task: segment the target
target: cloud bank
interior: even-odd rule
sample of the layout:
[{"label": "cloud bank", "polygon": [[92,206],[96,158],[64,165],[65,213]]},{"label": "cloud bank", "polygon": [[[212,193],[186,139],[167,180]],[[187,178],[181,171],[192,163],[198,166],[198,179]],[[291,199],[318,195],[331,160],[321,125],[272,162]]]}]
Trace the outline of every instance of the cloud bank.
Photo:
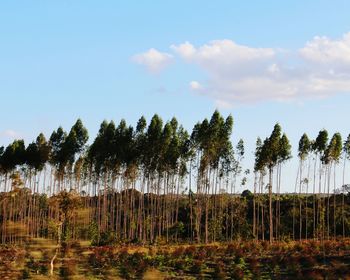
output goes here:
[{"label": "cloud bank", "polygon": [[[219,107],[230,107],[237,104],[252,103],[267,101],[298,101],[307,99],[322,98],[341,93],[350,93],[350,32],[337,40],[333,40],[327,37],[316,36],[301,48],[295,51],[272,48],[257,48],[238,44],[231,40],[216,40],[197,47],[188,42],[170,46],[171,51],[178,60],[197,66],[206,73],[206,77],[201,81],[194,80],[189,77],[189,86],[190,90],[199,94],[211,97]],[[157,72],[165,68],[174,57],[168,53],[162,53],[152,48],[147,52],[137,56],[138,63],[146,65],[151,72]]]}]

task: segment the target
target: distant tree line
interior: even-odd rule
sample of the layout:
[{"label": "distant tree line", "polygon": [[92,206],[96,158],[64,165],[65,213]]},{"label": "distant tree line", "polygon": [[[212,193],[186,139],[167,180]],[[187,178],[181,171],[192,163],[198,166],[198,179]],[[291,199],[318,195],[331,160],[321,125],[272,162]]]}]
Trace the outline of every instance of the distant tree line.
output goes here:
[{"label": "distant tree line", "polygon": [[[2,243],[18,243],[34,237],[55,238],[59,240],[78,239],[91,239],[95,245],[119,241],[128,242],[211,242],[238,239],[276,240],[289,239],[325,239],[350,236],[350,199],[345,181],[346,164],[350,157],[350,136],[343,142],[340,133],[335,133],[329,142],[327,130],[322,130],[314,141],[305,134],[301,137],[298,151],[299,165],[294,194],[281,194],[282,178],[282,167],[291,157],[291,144],[279,124],[275,125],[270,136],[263,140],[258,138],[256,143],[253,191],[245,191],[240,195],[236,194],[238,187],[245,188],[250,170],[242,170],[242,162],[245,152],[243,139],[234,146],[231,141],[233,122],[232,115],[225,118],[216,110],[210,118],[197,123],[190,134],[173,118],[165,124],[158,115],[154,115],[148,124],[144,117],[140,118],[135,128],[121,120],[117,127],[113,122],[102,121],[98,134],[92,143],[88,146],[88,132],[81,120],[77,120],[68,133],[60,127],[52,133],[48,140],[41,133],[35,141],[26,146],[23,140],[16,140],[5,148],[0,146],[0,234]],[[342,186],[336,186],[337,170],[342,158],[343,162]]]}]

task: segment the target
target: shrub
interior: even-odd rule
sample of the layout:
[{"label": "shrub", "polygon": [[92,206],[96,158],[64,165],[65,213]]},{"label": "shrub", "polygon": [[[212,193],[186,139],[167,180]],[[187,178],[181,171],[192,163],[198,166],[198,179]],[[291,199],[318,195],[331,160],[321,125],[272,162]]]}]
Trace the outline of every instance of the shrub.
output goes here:
[{"label": "shrub", "polygon": [[143,274],[144,274],[148,267],[148,264],[145,258],[144,254],[136,252],[136,253],[128,255],[127,258],[125,258],[121,259],[121,263],[119,264],[119,268],[120,276],[125,279],[142,279]]},{"label": "shrub", "polygon": [[185,249],[184,254],[188,256],[193,257],[196,252],[196,247],[192,245],[193,246],[189,246]]},{"label": "shrub", "polygon": [[260,274],[260,270],[259,261],[258,259],[254,257],[249,260],[249,267],[253,274],[257,276],[261,275]]},{"label": "shrub", "polygon": [[69,260],[63,260],[61,266],[59,270],[59,274],[62,279],[66,280],[71,279],[71,276],[74,276],[76,273],[76,264],[75,260],[71,259],[67,259]]},{"label": "shrub", "polygon": [[224,264],[225,263],[219,262],[215,263],[214,264],[214,270],[212,274],[212,278],[215,279],[226,279],[227,277],[225,271],[223,270]]},{"label": "shrub", "polygon": [[309,270],[311,271],[306,271],[303,276],[304,279],[309,280],[319,280],[324,279],[324,278],[320,272],[315,270]]},{"label": "shrub", "polygon": [[185,251],[183,247],[179,247],[177,248],[173,251],[171,255],[172,255],[173,258],[177,258],[181,257],[184,253]]},{"label": "shrub", "polygon": [[88,262],[95,271],[96,272],[100,273],[100,272],[105,270],[110,264],[111,259],[110,256],[110,249],[107,247],[101,247],[97,248],[94,248],[92,249],[92,253],[89,255]]},{"label": "shrub", "polygon": [[23,268],[21,279],[31,279],[29,270],[25,268],[24,270]]},{"label": "shrub", "polygon": [[204,265],[203,266],[203,262],[199,260],[194,260],[192,266],[190,268],[190,272],[193,274],[200,276]]}]

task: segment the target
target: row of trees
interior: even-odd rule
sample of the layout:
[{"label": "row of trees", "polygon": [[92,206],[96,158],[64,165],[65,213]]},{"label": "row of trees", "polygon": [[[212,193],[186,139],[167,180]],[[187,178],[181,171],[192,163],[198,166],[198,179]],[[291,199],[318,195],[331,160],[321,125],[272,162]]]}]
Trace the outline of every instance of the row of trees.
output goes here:
[{"label": "row of trees", "polygon": [[[324,239],[341,235],[345,238],[348,221],[348,205],[346,205],[345,195],[350,190],[345,181],[346,163],[350,158],[350,134],[343,143],[340,133],[335,133],[328,143],[328,134],[327,130],[321,130],[315,140],[310,140],[307,134],[303,134],[299,142],[298,149],[299,166],[296,178],[291,215],[293,223],[291,232],[293,239],[310,237]],[[269,195],[269,240],[280,239],[281,213],[280,199],[281,179],[281,168],[284,162],[291,158],[291,147],[285,134],[281,135],[281,127],[276,124],[270,137],[262,142],[260,138],[257,139],[256,150],[254,195],[258,189],[262,194],[264,185],[264,177],[268,174],[268,182],[267,187]],[[259,214],[264,215],[264,205],[254,199],[254,209],[253,232],[255,236],[259,236],[259,231],[264,237],[264,222],[259,226]],[[337,185],[336,174],[341,157],[344,159],[342,185]],[[274,182],[276,186],[275,199],[275,213],[273,213],[272,188]],[[339,203],[339,193],[342,197]],[[339,213],[337,207],[341,209]]]},{"label": "row of trees", "polygon": [[[332,235],[335,236],[341,232],[337,231],[337,207],[341,207],[341,214],[338,222],[341,227],[342,236],[345,237],[345,222],[346,218],[345,211],[345,194],[350,190],[345,183],[346,161],[350,159],[350,134],[344,142],[339,132],[334,134],[328,144],[328,132],[322,129],[315,140],[310,140],[307,134],[303,134],[299,142],[298,152],[299,162],[299,167],[297,179],[299,186],[299,195],[303,192],[309,193],[312,180],[312,210],[310,214],[306,209],[303,216],[302,213],[303,204],[299,197],[299,239],[301,235],[304,227],[306,237],[311,233],[308,230],[308,223],[312,222],[312,235],[320,236],[323,238],[329,238],[331,234],[330,227],[331,220],[330,215],[333,215],[333,231]],[[344,162],[342,184],[341,186],[337,186],[336,171],[342,157]],[[333,194],[340,193],[342,197],[340,205],[336,200],[337,195],[330,196],[331,191]],[[330,210],[331,200],[333,203],[333,211]],[[295,192],[297,192],[297,183],[295,186]],[[313,174],[310,173],[313,165]],[[293,235],[297,234],[293,231]]]},{"label": "row of trees", "polygon": [[[23,140],[16,140],[5,148],[0,147],[0,162],[1,190],[0,204],[1,242],[17,242],[29,237],[92,238],[97,243],[110,239],[149,242],[163,239],[167,242],[183,238],[195,242],[207,242],[245,237],[274,240],[285,238],[329,238],[341,233],[344,237],[349,233],[348,220],[348,201],[344,191],[336,196],[336,167],[344,151],[344,173],[346,160],[350,158],[350,136],[343,145],[340,134],[335,134],[329,143],[327,131],[321,131],[315,141],[310,141],[305,133],[299,142],[299,165],[295,194],[286,196],[281,194],[283,164],[291,157],[291,144],[277,123],[270,136],[263,141],[258,137],[255,155],[254,178],[254,193],[245,192],[242,196],[236,194],[237,186],[246,186],[249,169],[243,172],[241,164],[245,153],[243,139],[234,147],[231,141],[233,119],[230,115],[226,119],[216,110],[210,118],[197,123],[190,134],[174,118],[164,124],[159,115],[154,115],[148,125],[144,117],[140,118],[135,128],[128,125],[123,119],[117,126],[112,122],[103,121],[97,136],[88,147],[88,132],[79,119],[67,134],[61,127],[52,133],[48,141],[42,133],[37,137],[36,141],[26,146]],[[306,195],[311,181],[313,185],[313,193]],[[331,190],[331,179],[334,175],[332,195]],[[310,171],[314,172],[312,180]],[[337,214],[341,208],[341,216]]]}]

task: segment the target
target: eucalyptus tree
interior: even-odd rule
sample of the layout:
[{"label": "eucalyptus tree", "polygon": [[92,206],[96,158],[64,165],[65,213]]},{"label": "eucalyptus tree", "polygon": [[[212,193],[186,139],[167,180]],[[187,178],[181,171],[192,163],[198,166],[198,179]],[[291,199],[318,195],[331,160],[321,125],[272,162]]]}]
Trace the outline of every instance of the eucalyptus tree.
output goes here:
[{"label": "eucalyptus tree", "polygon": [[[9,237],[11,240],[11,235],[8,237],[7,228],[8,221],[14,221],[14,207],[17,206],[13,204],[14,198],[12,193],[17,185],[15,183],[15,179],[19,174],[14,172],[17,167],[23,165],[25,162],[25,145],[23,140],[16,140],[7,146],[3,153],[1,157],[1,166],[4,173],[5,179],[4,186],[5,196],[1,202],[3,211],[2,216],[2,227],[1,231],[2,239],[3,244]],[[7,190],[7,185],[8,179],[11,179],[11,189]],[[7,193],[5,192],[9,192],[9,196]]]},{"label": "eucalyptus tree", "polygon": [[[114,141],[116,129],[114,122],[112,121],[108,123],[107,121],[103,121],[100,126],[98,134],[89,148],[88,153],[88,157],[93,165],[93,170],[95,174],[95,180],[98,180],[99,175],[109,169],[112,169],[113,166],[112,163],[114,159]],[[94,194],[97,195],[97,190],[95,187]]]},{"label": "eucalyptus tree", "polygon": [[[320,197],[322,193],[322,183],[323,165],[324,161],[322,160],[324,157],[327,146],[328,140],[328,134],[327,130],[323,129],[319,133],[314,142],[313,149],[316,155],[316,162],[318,157],[319,161],[319,166],[318,170],[319,176],[318,182],[319,180],[319,187],[318,194],[316,199],[318,203],[317,202],[316,225],[319,225],[316,229],[316,235],[321,237],[324,238],[324,221],[325,223],[324,214],[324,207],[323,202],[321,197]],[[316,181],[315,175],[314,176],[314,181]],[[316,175],[316,168],[315,169],[314,171]],[[315,162],[315,168],[316,164]]]},{"label": "eucalyptus tree", "polygon": [[36,145],[38,149],[38,153],[39,158],[37,160],[36,167],[35,165],[36,170],[40,172],[44,170],[44,174],[43,191],[45,194],[46,190],[46,166],[49,160],[50,156],[50,146],[43,133],[40,133],[36,139]]},{"label": "eucalyptus tree", "polygon": [[[261,189],[261,193],[264,193],[264,178],[268,170],[269,172],[269,183],[267,184],[268,194],[268,202],[269,214],[268,218],[269,230],[269,237],[270,243],[273,238],[272,234],[273,234],[272,208],[272,170],[273,166],[272,159],[272,150],[270,146],[270,138],[265,138],[262,144],[261,148],[259,152],[259,157],[257,163],[261,175],[260,179]],[[264,200],[262,206],[262,235],[264,241],[265,239],[265,220],[264,222],[265,213]],[[262,196],[263,200],[264,198],[263,194]]]},{"label": "eucalyptus tree", "polygon": [[[273,173],[277,166],[277,174],[281,173],[280,168],[281,164],[290,158],[290,151],[291,147],[288,139],[285,134],[281,135],[281,126],[277,123],[274,128],[269,138],[265,139],[261,146],[261,140],[257,140],[257,148],[255,154],[256,154],[255,169],[260,171],[263,176],[265,168],[269,171],[269,181],[268,185],[269,199],[269,239],[271,243],[274,239],[273,222],[273,211],[272,207]],[[280,176],[277,176],[277,191],[279,191],[279,180]]]},{"label": "eucalyptus tree", "polygon": [[208,199],[210,183],[210,176],[209,172],[211,171],[210,167],[211,159],[215,151],[213,138],[214,136],[210,130],[214,130],[216,122],[219,117],[217,111],[214,117],[214,114],[209,122],[206,118],[200,123],[198,127],[195,127],[192,134],[195,138],[196,146],[198,147],[198,151],[199,157],[198,156],[197,187],[197,206],[196,213],[197,211],[196,224],[196,229],[198,236],[198,242],[200,242],[201,236],[201,230],[200,223],[201,225],[203,206],[205,209],[205,220],[204,224],[205,238],[205,242],[208,242],[208,220],[209,214],[208,203],[209,203]]},{"label": "eucalyptus tree", "polygon": [[[237,142],[235,149],[229,148],[229,150],[227,159],[228,173],[232,175],[230,175],[230,181],[231,188],[230,190],[231,198],[227,212],[230,213],[230,239],[232,240],[234,236],[234,221],[235,217],[238,220],[235,216],[235,212],[233,208],[240,203],[241,198],[238,196],[236,196],[237,192],[236,186],[237,184],[237,180],[242,172],[242,162],[244,158],[245,151],[243,138]],[[240,223],[238,223],[237,226],[238,235],[240,235]],[[230,145],[230,141],[226,142]]]},{"label": "eucalyptus tree", "polygon": [[[62,186],[61,185],[63,180],[64,172],[64,167],[65,160],[62,152],[65,141],[67,137],[67,133],[64,131],[62,127],[60,127],[55,131],[53,131],[50,137],[49,143],[51,152],[50,155],[50,159],[49,161],[53,168],[54,172],[54,175],[53,173],[55,179],[53,185],[51,182],[50,186],[51,186],[50,194],[53,194],[60,191]],[[56,191],[55,189],[55,184],[57,178],[58,184]]]},{"label": "eucalyptus tree", "polygon": [[316,182],[317,164],[318,156],[315,143],[315,140],[310,140],[310,155],[313,165],[312,170],[313,174],[312,179],[312,225],[312,235],[315,240],[316,238],[316,232],[317,214],[316,207],[317,197]]},{"label": "eucalyptus tree", "polygon": [[23,165],[25,162],[25,145],[23,140],[15,140],[10,144],[9,144],[3,152],[2,156],[1,157],[1,163],[2,170],[4,173],[5,178],[5,182],[4,191],[7,192],[7,183],[9,178],[8,175],[10,175],[16,168],[17,167]]},{"label": "eucalyptus tree", "polygon": [[343,239],[345,236],[345,193],[345,176],[346,164],[347,160],[350,160],[350,133],[347,138],[344,142],[343,149],[343,154],[344,154],[343,158],[344,162],[343,169],[342,188],[342,231]]},{"label": "eucalyptus tree", "polygon": [[332,166],[333,164],[333,221],[333,235],[335,238],[336,234],[336,190],[335,192],[336,186],[336,168],[340,158],[342,151],[343,147],[342,138],[340,133],[335,133],[332,137],[328,146],[326,150],[324,158],[324,162],[329,166],[328,174],[329,178],[328,182],[327,207],[327,235],[329,238],[330,232],[330,179]]},{"label": "eucalyptus tree", "polygon": [[[165,149],[162,158],[166,178],[164,183],[166,192],[164,196],[165,200],[163,205],[166,209],[162,211],[165,215],[166,236],[168,240],[168,228],[176,228],[175,236],[175,241],[178,233],[177,227],[178,225],[179,203],[180,189],[182,186],[184,178],[187,173],[187,162],[189,155],[189,136],[186,130],[181,125],[179,128],[177,119],[173,118],[165,125],[163,133],[164,141],[163,145]],[[171,200],[168,202],[168,197]]]},{"label": "eucalyptus tree", "polygon": [[178,222],[180,189],[182,188],[184,178],[187,173],[187,165],[189,146],[188,133],[183,127],[178,125],[178,121],[174,117],[165,124],[162,133],[162,138],[161,151],[159,160],[160,162],[157,171],[160,175],[163,181],[163,194],[157,211],[161,219],[161,227],[158,228],[158,232],[165,232],[167,242],[169,238],[169,229],[172,229],[173,237],[177,240],[178,230]]},{"label": "eucalyptus tree", "polygon": [[[104,182],[107,182],[107,175],[110,171],[114,176],[118,171],[115,155],[115,140],[116,128],[114,122],[102,121],[98,134],[89,148],[87,156],[90,166],[90,175],[93,186],[92,193],[94,198],[89,202],[94,210],[94,217],[98,226],[99,233],[98,239],[99,241],[101,230],[106,228],[107,217],[102,214],[102,208],[103,206],[101,194],[101,175],[104,179]],[[102,193],[106,196],[107,191],[106,184]],[[118,214],[116,224],[118,226]],[[117,204],[116,208],[119,209]]]},{"label": "eucalyptus tree", "polygon": [[143,158],[145,170],[145,174],[147,179],[147,184],[148,212],[145,216],[146,220],[144,224],[147,226],[147,230],[149,233],[149,240],[154,241],[157,230],[157,225],[159,225],[159,217],[156,217],[156,206],[158,205],[159,201],[158,197],[154,195],[161,193],[160,192],[161,182],[160,183],[161,175],[156,173],[159,170],[161,162],[160,160],[163,147],[162,147],[164,138],[163,137],[163,122],[161,118],[156,114],[152,118],[148,127],[147,128]]},{"label": "eucalyptus tree", "polygon": [[[194,154],[193,149],[192,151],[191,145],[190,136],[187,130],[180,126],[176,134],[178,139],[177,144],[177,148],[173,151],[179,151],[174,154],[178,154],[178,158],[177,169],[179,177],[179,182],[182,188],[185,183],[185,181],[188,175],[191,181],[191,162],[193,158]],[[189,218],[188,227],[190,233],[190,238],[193,238],[192,232],[193,228],[193,214],[192,201],[193,195],[190,182],[186,181],[189,183],[189,187],[185,187],[185,188],[182,192],[188,191],[188,201],[187,208]],[[179,184],[178,183],[177,193],[175,222],[177,226],[176,233],[176,240],[179,233],[179,229],[181,225],[179,222],[179,201],[181,197],[180,194]]]},{"label": "eucalyptus tree", "polygon": [[232,181],[233,187],[233,193],[237,192],[235,188],[236,186],[237,175],[238,177],[242,170],[241,164],[244,157],[245,151],[244,147],[244,143],[243,139],[240,139],[236,145],[235,154],[237,157],[235,160],[235,165],[233,169],[233,183]]},{"label": "eucalyptus tree", "polygon": [[[86,144],[88,140],[88,131],[83,125],[82,120],[78,119],[71,129],[65,140],[62,145],[62,149],[60,151],[63,167],[62,165],[64,175],[66,171],[69,175],[70,183],[70,188],[73,189],[72,183],[72,179],[71,177],[73,165],[76,159],[84,150]],[[67,170],[63,169],[67,168]]]},{"label": "eucalyptus tree", "polygon": [[[123,238],[127,239],[134,235],[134,229],[127,225],[135,224],[134,206],[135,196],[135,182],[137,174],[135,163],[134,138],[134,131],[132,127],[127,125],[126,121],[123,118],[115,130],[114,137],[112,143],[112,158],[110,162],[110,168],[106,173],[104,179],[104,184],[103,215],[105,227],[106,229],[108,225],[107,215],[108,203],[107,196],[108,198],[108,193],[107,189],[109,189],[108,184],[114,185],[114,177],[117,175],[120,179],[121,184],[120,189],[119,204],[117,200],[117,205],[119,205],[119,210],[117,213],[118,220],[124,223],[119,226],[123,229]],[[114,223],[114,219],[112,219],[111,223]],[[115,203],[113,200],[112,205]],[[113,206],[111,210],[113,211]]]},{"label": "eucalyptus tree", "polygon": [[[231,163],[232,156],[233,152],[230,137],[232,133],[233,123],[233,118],[229,115],[225,120],[218,111],[215,111],[212,116],[209,123],[208,132],[209,134],[204,137],[204,142],[205,146],[203,159],[207,162],[207,169],[209,169],[207,173],[207,188],[206,193],[207,195],[205,209],[206,207],[205,218],[205,242],[208,243],[208,210],[209,194],[214,192],[214,207],[215,205],[215,195],[217,192],[217,188],[218,180],[220,176],[220,170],[224,164],[227,165]],[[215,238],[216,231],[216,227],[214,224],[213,229],[214,229],[213,236]],[[244,154],[243,144],[242,140],[241,150]],[[216,210],[212,211],[212,218],[215,218],[214,214]],[[210,190],[211,181],[214,189]]]},{"label": "eucalyptus tree", "polygon": [[269,190],[269,241],[272,242],[273,240],[273,212],[272,205],[273,173],[275,167],[279,161],[280,153],[281,126],[277,123],[274,128],[270,136],[264,143],[262,155],[263,155],[263,159],[269,171],[269,182],[268,186]]},{"label": "eucalyptus tree", "polygon": [[[76,161],[76,157],[84,150],[88,137],[88,133],[81,120],[78,119],[68,134],[60,127],[51,134],[49,142],[50,153],[50,157],[49,161],[52,167],[53,171],[51,175],[51,182],[54,174],[54,183],[50,185],[51,190],[49,191],[51,195],[56,195],[62,191],[67,189],[67,185],[69,184],[69,188],[72,189],[73,170],[74,162]],[[59,218],[59,210],[57,204],[52,203],[49,208],[50,215],[53,221]],[[57,188],[54,188],[57,180]]]},{"label": "eucalyptus tree", "polygon": [[[33,142],[29,144],[26,149],[26,154],[25,159],[26,157],[26,163],[28,167],[29,171],[29,187],[31,190],[32,180],[32,174],[33,170],[35,173],[36,169],[37,168],[35,168],[37,164],[39,156],[39,153],[38,148],[35,142]],[[34,191],[35,193],[35,190]]]},{"label": "eucalyptus tree", "polygon": [[[30,187],[31,189],[31,180],[32,172],[34,172],[34,176],[36,176],[38,172],[41,172],[45,167],[45,166],[49,159],[50,149],[45,137],[41,132],[36,139],[36,141],[31,143],[27,146],[26,151],[25,157],[26,159],[26,163],[29,167]],[[33,192],[37,191],[38,193],[39,191],[39,182],[36,184],[38,185],[37,190],[33,189]],[[45,184],[44,182],[44,186],[45,188]]]},{"label": "eucalyptus tree", "polygon": [[[157,166],[158,179],[156,197],[157,197],[156,204],[157,227],[157,236],[161,236],[162,231],[166,230],[166,237],[168,241],[169,236],[170,218],[168,214],[169,206],[168,196],[172,197],[175,187],[175,181],[171,177],[170,173],[171,165],[174,164],[172,157],[176,157],[176,155],[171,153],[176,151],[171,149],[177,147],[171,147],[170,143],[174,144],[173,140],[174,128],[176,134],[177,123],[176,119],[172,119],[173,123],[169,122],[164,125],[161,136],[159,156]],[[161,194],[161,189],[163,189],[163,194]],[[175,163],[176,165],[176,158]]]},{"label": "eucalyptus tree", "polygon": [[[262,214],[263,212],[261,200],[262,195],[261,194],[262,184],[262,180],[265,167],[264,166],[261,155],[263,142],[259,136],[256,141],[255,157],[254,168],[254,183],[253,204],[253,234],[256,239],[259,239],[259,217],[260,213],[259,208],[261,207]],[[258,205],[257,214],[256,211],[256,200],[257,186],[258,188]],[[261,215],[261,220],[263,225],[263,215]],[[262,231],[261,230],[263,236],[263,229]]]},{"label": "eucalyptus tree", "polygon": [[[237,168],[241,168],[237,162],[241,162],[243,158],[244,154],[244,142],[242,139],[238,141],[237,148],[237,152],[240,160],[236,160],[234,156],[234,152],[230,138],[232,133],[233,125],[233,118],[230,114],[224,121],[221,125],[218,136],[218,156],[219,154],[217,169],[218,169],[216,179],[217,180],[219,179],[219,190],[222,190],[221,182],[225,182],[227,191],[231,178],[230,174],[232,173],[237,174]],[[215,194],[214,198],[218,197],[217,196],[217,182],[215,184]],[[231,237],[232,239],[232,234],[233,224],[231,219]],[[220,211],[219,217],[222,219],[223,215]],[[217,221],[222,224],[221,219]],[[214,232],[214,240],[215,238],[215,230]],[[232,197],[232,203],[234,198]],[[231,212],[231,218],[233,217]],[[216,230],[216,227],[213,228]]]},{"label": "eucalyptus tree", "polygon": [[[195,226],[198,242],[200,241],[201,231],[200,223],[201,221],[203,208],[204,206],[204,238],[205,242],[209,242],[209,211],[210,197],[211,193],[215,192],[220,174],[220,170],[223,166],[227,166],[227,162],[231,164],[232,145],[230,141],[230,136],[232,132],[233,123],[233,119],[230,115],[225,120],[218,111],[215,111],[209,122],[206,118],[201,122],[196,124],[192,130],[191,139],[192,146],[195,151],[197,160],[197,188],[196,211],[196,226]],[[214,211],[212,210],[212,218],[214,215]],[[215,236],[215,229],[213,232],[213,236]],[[212,185],[214,189],[210,189]]]},{"label": "eucalyptus tree", "polygon": [[[201,124],[201,122],[196,123],[193,128],[190,138],[191,144],[191,149],[193,152],[193,164],[196,169],[197,173],[196,184],[196,189],[197,187],[195,198],[195,213],[194,218],[195,222],[193,238],[200,242],[200,228],[201,206],[201,197],[200,192],[201,194],[200,173],[199,164],[202,151],[201,142],[202,133],[203,127],[203,122],[207,125],[209,124],[206,118]],[[192,212],[192,193],[191,186],[192,172],[190,172],[190,179],[189,177],[190,183],[190,209]],[[192,214],[191,216],[191,224],[192,222]],[[192,160],[191,162],[191,168],[192,166]]]},{"label": "eucalyptus tree", "polygon": [[[35,142],[33,142],[27,146],[25,154],[26,163],[29,169],[29,187],[32,192],[33,199],[29,200],[29,205],[28,214],[29,218],[28,225],[28,233],[30,234],[34,233],[38,237],[39,225],[40,225],[39,216],[42,210],[38,208],[38,200],[37,198],[39,195],[40,178],[41,172],[44,168],[49,158],[49,147],[44,135],[40,133]],[[44,178],[43,192],[45,192],[45,187],[46,181]],[[32,177],[34,177],[34,183],[32,189]]]},{"label": "eucalyptus tree", "polygon": [[[2,158],[4,151],[4,147],[2,146],[0,146],[0,178],[1,180],[1,176],[5,173],[2,164],[3,166]],[[1,188],[1,183],[2,179],[0,182],[0,190]]]},{"label": "eucalyptus tree", "polygon": [[278,155],[277,172],[277,196],[276,217],[276,238],[278,239],[280,235],[280,217],[281,213],[280,204],[281,180],[282,176],[282,165],[292,157],[291,154],[291,145],[289,140],[286,134],[284,132],[282,136],[280,139]]},{"label": "eucalyptus tree", "polygon": [[141,116],[137,123],[136,128],[134,139],[135,150],[135,158],[139,173],[141,173],[140,184],[141,184],[140,188],[141,196],[138,208],[137,222],[138,226],[138,239],[145,241],[146,239],[145,217],[146,215],[144,208],[144,195],[145,191],[146,179],[145,172],[144,151],[146,147],[146,133],[147,123],[145,117]]},{"label": "eucalyptus tree", "polygon": [[[308,185],[308,178],[304,180],[303,174],[304,164],[307,159],[309,155],[311,145],[310,147],[310,141],[306,133],[304,133],[300,139],[299,142],[298,150],[299,164],[299,173],[298,171],[299,177],[299,239],[303,238],[302,237],[302,227],[303,223],[302,220],[302,200],[303,184],[307,183]],[[306,239],[307,237],[307,226],[308,228],[307,221],[307,203],[306,201],[305,210],[305,227]],[[295,210],[294,208],[293,215],[293,220],[295,220]],[[307,198],[307,191],[305,191]],[[293,204],[293,209],[295,206],[293,202]],[[294,233],[294,229],[293,227],[293,231]],[[294,222],[293,225],[295,224]]]},{"label": "eucalyptus tree", "polygon": [[51,134],[49,143],[50,143],[51,152],[50,161],[56,172],[56,176],[58,180],[58,187],[57,191],[61,191],[62,187],[66,188],[66,185],[62,186],[64,182],[65,177],[67,170],[70,176],[76,157],[76,155],[82,152],[88,139],[88,133],[86,129],[83,125],[81,120],[78,119],[71,129],[68,135],[61,126],[55,131]]},{"label": "eucalyptus tree", "polygon": [[86,184],[87,173],[88,169],[88,163],[86,155],[82,155],[78,157],[74,164],[73,170],[72,172],[74,176],[74,181],[73,185],[75,186],[77,192],[80,193],[83,191],[86,193],[86,191],[81,189],[83,185]]}]

